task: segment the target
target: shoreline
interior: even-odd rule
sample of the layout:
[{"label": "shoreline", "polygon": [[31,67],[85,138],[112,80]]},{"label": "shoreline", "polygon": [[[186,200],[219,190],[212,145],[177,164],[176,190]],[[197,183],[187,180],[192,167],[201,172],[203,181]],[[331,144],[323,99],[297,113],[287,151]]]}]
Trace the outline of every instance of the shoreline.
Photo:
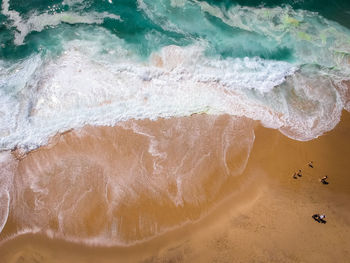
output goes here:
[{"label": "shoreline", "polygon": [[[253,137],[252,128],[255,124],[251,120],[241,119],[237,120],[226,115],[219,116],[197,115],[190,118],[163,119],[156,121],[145,120],[128,122],[114,127],[98,127],[88,126],[83,129],[66,133],[56,137],[49,145],[42,147],[19,158],[14,177],[19,179],[14,181],[17,195],[21,195],[19,201],[24,204],[24,209],[34,209],[34,200],[47,198],[47,194],[34,196],[39,191],[51,191],[56,192],[56,183],[72,187],[65,182],[71,181],[73,176],[76,193],[69,203],[73,205],[76,198],[87,193],[84,189],[90,185],[89,181],[95,183],[100,190],[92,197],[99,200],[101,195],[106,195],[110,203],[113,196],[114,185],[124,187],[125,180],[128,188],[132,189],[139,184],[139,180],[145,180],[152,184],[158,184],[153,188],[140,186],[134,190],[143,193],[156,190],[163,197],[160,204],[157,196],[149,200],[141,205],[147,210],[138,212],[141,200],[136,203],[137,207],[128,206],[121,216],[133,213],[153,214],[154,209],[159,210],[156,220],[161,224],[165,222],[164,228],[152,234],[141,235],[135,240],[118,241],[110,240],[113,244],[120,243],[129,244],[150,239],[157,235],[187,223],[197,221],[207,209],[214,205],[228,194],[227,189],[224,194],[218,193],[219,189],[224,188],[223,182],[241,181],[240,170],[246,166],[244,159],[248,158]],[[32,181],[46,185],[47,190],[32,190]],[[233,158],[231,161],[237,161],[231,170],[227,171],[230,161],[226,160],[226,155]],[[2,231],[8,236],[15,228],[10,225]],[[180,134],[183,127],[191,130],[188,136]],[[69,239],[78,241],[85,238],[69,237],[76,234],[68,232]],[[176,209],[170,216],[163,218],[163,210],[169,213],[172,209]],[[212,164],[203,163],[203,156],[208,157]],[[59,189],[57,194],[65,197],[65,189]],[[116,199],[112,202],[124,202],[129,203],[128,199]],[[188,196],[191,187],[196,195]],[[185,185],[178,184],[178,180],[186,180]],[[217,132],[219,136],[214,140],[210,139]],[[43,228],[43,232],[52,232],[52,230]],[[134,175],[127,176],[131,168]],[[141,170],[132,169],[136,164]],[[66,164],[71,166],[70,170],[65,169]],[[87,220],[94,222],[92,218],[88,215]],[[205,129],[205,125],[212,125],[209,129]],[[15,220],[8,219],[16,226]],[[175,213],[179,213],[179,217],[175,218]],[[51,180],[55,180],[53,184],[49,184]],[[126,198],[132,194],[127,192]],[[87,240],[95,239],[88,236]],[[63,163],[57,165],[62,159]],[[91,167],[87,162],[93,163]],[[100,167],[104,169],[101,174]],[[174,217],[176,221],[170,222]],[[158,190],[158,185],[163,188]],[[180,197],[181,203],[177,204]],[[49,199],[45,202],[53,202]],[[247,130],[248,136],[244,134]],[[192,148],[187,147],[192,144]],[[169,157],[164,159],[164,155]],[[220,176],[216,176],[217,171]]]},{"label": "shoreline", "polygon": [[[316,260],[329,263],[331,259],[343,259],[350,254],[346,247],[349,242],[350,227],[348,206],[350,180],[343,171],[348,171],[350,164],[347,165],[345,156],[349,156],[350,143],[346,139],[350,134],[350,114],[344,111],[340,122],[335,129],[316,139],[308,142],[299,142],[287,138],[277,131],[259,126],[255,128],[255,139],[243,177],[253,180],[253,184],[241,179],[248,185],[240,189],[243,193],[237,192],[238,197],[230,196],[218,203],[196,222],[169,231],[151,239],[129,247],[100,247],[75,244],[61,240],[51,239],[38,234],[21,236],[1,244],[0,253],[6,262],[14,262],[14,257],[19,256],[53,262],[60,262],[59,253],[67,253],[66,258],[60,258],[65,262],[69,262],[101,259],[101,262],[110,262],[117,257],[126,262],[157,262],[163,259],[178,259],[185,262],[201,259],[205,262],[225,262],[233,259],[245,261],[254,260],[266,261],[281,260],[288,262],[312,262]],[[324,225],[318,224],[312,220],[311,215],[320,210],[325,212],[329,221]],[[325,174],[329,175],[330,185],[324,186],[318,181]],[[291,175],[301,167],[304,175],[296,180]],[[249,254],[234,247],[242,248],[249,243]],[[314,160],[315,169],[308,168],[307,163]],[[328,240],[322,243],[314,240]],[[210,247],[205,246],[213,243],[217,244]],[[272,236],[268,240],[266,234]]]}]

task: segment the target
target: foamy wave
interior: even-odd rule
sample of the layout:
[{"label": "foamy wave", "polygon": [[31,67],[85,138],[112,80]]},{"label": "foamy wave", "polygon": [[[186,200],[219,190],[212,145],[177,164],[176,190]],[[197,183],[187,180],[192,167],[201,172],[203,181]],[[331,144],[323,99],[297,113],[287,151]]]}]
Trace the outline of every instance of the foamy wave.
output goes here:
[{"label": "foamy wave", "polygon": [[293,48],[299,63],[315,63],[329,67],[339,67],[343,72],[344,76],[350,75],[350,39],[349,30],[312,12],[304,10],[293,10],[290,6],[270,8],[258,7],[260,8],[246,7],[238,5],[227,9],[211,6],[206,1],[195,1],[201,8],[205,12],[220,19],[224,23],[234,28],[238,28],[270,37],[282,45]]},{"label": "foamy wave", "polygon": [[178,28],[175,24],[170,22],[161,12],[157,12],[160,11],[156,9],[156,6],[153,8],[149,6],[142,0],[137,0],[138,8],[144,12],[149,19],[166,31],[170,31],[175,32],[182,34],[187,34],[182,30]]},{"label": "foamy wave", "polygon": [[[28,89],[28,87],[36,87],[38,79],[34,75],[39,73],[42,62],[40,56],[33,56],[24,61],[10,65],[5,64],[0,67],[0,137],[5,137],[14,132],[19,128],[19,123],[24,123],[28,122],[28,118],[25,116],[28,111],[28,107],[34,95]],[[25,99],[20,99],[23,95]],[[22,100],[25,103],[21,103]]]},{"label": "foamy wave", "polygon": [[[47,142],[48,138],[56,133],[88,124],[97,125],[113,125],[118,122],[130,119],[139,119],[164,117],[185,116],[198,112],[217,114],[226,113],[237,116],[244,116],[260,121],[266,126],[280,129],[290,137],[301,140],[312,139],[331,129],[338,123],[342,109],[347,100],[338,92],[339,88],[336,83],[337,78],[326,70],[310,67],[303,67],[295,73],[296,67],[289,63],[264,60],[257,58],[231,59],[222,60],[204,56],[205,43],[185,47],[169,46],[153,54],[146,63],[129,53],[124,42],[115,37],[111,46],[102,45],[107,39],[95,37],[94,41],[73,41],[66,44],[66,51],[57,59],[42,63],[40,56],[31,58],[15,67],[3,82],[22,87],[16,97],[3,92],[0,97],[3,102],[1,123],[3,124],[0,141],[2,149],[10,149],[18,146],[28,149],[32,149]],[[119,47],[112,47],[116,43]]]},{"label": "foamy wave", "polygon": [[1,233],[7,221],[9,213],[10,207],[10,203],[11,199],[10,194],[12,190],[13,182],[14,171],[17,163],[12,156],[10,152],[0,152],[0,233]]},{"label": "foamy wave", "polygon": [[[167,30],[180,32],[185,35],[190,35],[193,39],[202,37],[210,40],[215,46],[216,52],[221,49],[228,50],[234,48],[251,50],[267,56],[277,50],[286,49],[291,59],[296,59],[298,64],[318,64],[324,67],[337,69],[341,75],[347,79],[350,74],[350,30],[324,18],[317,13],[304,10],[294,10],[289,6],[269,8],[261,7],[249,7],[231,4],[229,8],[224,5],[212,5],[205,1],[182,1],[161,0],[157,1],[141,0],[138,2],[141,9],[152,21]],[[221,30],[220,26],[206,17],[214,17],[233,30],[229,33]],[[187,18],[194,15],[195,20]]]},{"label": "foamy wave", "polygon": [[[237,6],[227,10],[209,5],[203,2],[171,1],[173,9],[188,4],[221,20],[228,25],[267,36],[293,48],[300,61],[293,63],[256,58],[223,58],[217,55],[210,57],[206,52],[212,49],[210,40],[201,39],[186,47],[167,46],[151,54],[147,61],[140,59],[125,42],[107,31],[99,28],[90,32],[75,30],[80,39],[62,43],[65,51],[57,57],[36,55],[12,65],[0,65],[0,149],[11,149],[17,146],[30,150],[47,143],[49,137],[57,133],[88,124],[97,125],[113,125],[122,120],[182,116],[198,112],[244,116],[261,121],[265,126],[279,129],[291,138],[302,140],[312,139],[333,128],[339,122],[342,108],[349,109],[349,87],[343,83],[349,78],[349,46],[345,44],[350,39],[347,30],[309,12],[292,10],[288,8],[252,8]],[[3,13],[10,17],[23,38],[17,38],[21,43],[27,33],[33,30],[41,30],[47,25],[53,25],[67,20],[64,13],[33,15],[23,22],[16,11],[10,10],[8,1],[3,1],[2,6]],[[139,7],[150,16],[162,13],[166,7],[161,5],[154,7],[146,0],[139,0]],[[92,14],[87,17],[73,15],[72,23],[80,21],[86,23],[102,21],[108,14]],[[181,30],[187,28],[179,21],[173,21]],[[161,23],[161,18],[153,16],[155,23]]]},{"label": "foamy wave", "polygon": [[[281,62],[265,61],[257,58],[233,59],[223,61],[204,58],[202,46],[192,46],[185,48],[170,46],[153,55],[148,63],[140,62],[135,58],[130,61],[130,56],[124,57],[128,53],[121,48],[116,54],[109,54],[109,62],[105,56],[100,60],[96,60],[98,51],[83,42],[67,43],[67,49],[61,57],[43,65],[33,78],[36,85],[22,92],[16,106],[22,109],[17,115],[5,113],[4,124],[11,119],[12,127],[5,126],[11,133],[4,134],[1,138],[1,144],[3,148],[12,148],[18,145],[31,149],[46,142],[48,137],[58,132],[86,124],[105,125],[112,125],[119,121],[130,119],[137,119],[179,116],[185,116],[197,112],[228,113],[240,116],[246,116],[258,118],[255,112],[259,106],[249,109],[251,102],[243,90],[255,89],[261,92],[267,92],[284,81],[285,77],[293,73],[295,68],[287,63]],[[10,99],[3,94],[2,98]]]},{"label": "foamy wave", "polygon": [[9,192],[7,191],[0,191],[0,229],[0,234],[3,229],[7,221],[8,216],[9,212],[10,200]]},{"label": "foamy wave", "polygon": [[7,16],[13,21],[13,25],[16,29],[14,43],[17,45],[22,45],[26,36],[32,32],[39,32],[48,27],[49,26],[56,26],[62,23],[75,24],[99,24],[103,23],[104,19],[108,18],[112,19],[121,20],[120,16],[103,12],[104,13],[91,12],[87,14],[79,14],[71,12],[66,12],[49,14],[49,13],[38,14],[34,13],[27,19],[23,19],[18,12],[14,10],[10,10],[9,0],[4,0],[2,3],[2,13]]}]

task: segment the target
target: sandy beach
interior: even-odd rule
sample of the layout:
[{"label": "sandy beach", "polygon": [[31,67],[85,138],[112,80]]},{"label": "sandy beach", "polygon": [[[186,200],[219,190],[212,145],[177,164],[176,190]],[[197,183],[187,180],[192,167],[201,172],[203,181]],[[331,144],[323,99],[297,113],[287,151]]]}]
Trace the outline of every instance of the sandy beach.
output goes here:
[{"label": "sandy beach", "polygon": [[[70,131],[53,139],[49,146],[43,147],[23,157],[17,154],[15,174],[15,186],[18,190],[16,202],[22,205],[21,211],[10,211],[9,218],[1,235],[0,262],[346,262],[350,255],[350,161],[350,114],[344,111],[339,125],[330,132],[312,141],[302,142],[289,139],[276,130],[265,128],[247,119],[234,120],[227,116],[212,117],[197,115],[180,119],[130,122],[118,127],[87,127],[78,131]],[[58,213],[64,221],[55,220],[54,211],[35,211],[37,193],[29,191],[27,178],[45,178],[49,179],[35,181],[49,189],[49,193],[38,197],[44,205],[60,206],[61,211],[72,211],[69,206],[75,202],[79,204],[71,214]],[[80,241],[107,234],[104,229],[112,229],[109,215],[124,220],[116,229],[119,245],[108,247],[92,242],[87,245]],[[102,162],[116,179],[112,181],[122,187],[121,182],[129,182],[125,187],[133,186],[137,196],[125,191],[115,198],[106,185],[109,177],[99,169]],[[151,140],[146,138],[162,138],[166,146],[159,153],[167,152],[167,158],[148,154]],[[28,233],[13,237],[14,233],[34,226],[41,226],[45,233]],[[182,159],[182,186],[171,174]],[[316,213],[326,214],[326,224],[317,223],[311,216]],[[154,160],[166,170],[162,170],[167,176],[163,179],[154,165]],[[153,175],[130,180],[137,174],[143,174],[137,167],[142,167],[144,173]],[[67,180],[78,171],[83,180]],[[149,186],[158,183],[160,192],[151,192]],[[68,193],[63,202],[58,205],[56,201],[64,192]],[[111,146],[111,140],[122,142],[122,148]],[[322,185],[319,178],[328,175],[328,185]],[[105,203],[105,199],[120,200],[120,204]],[[25,221],[18,222],[19,212],[26,214]],[[302,176],[294,180],[293,173],[302,170]],[[127,174],[129,167],[135,167],[133,174]],[[91,183],[94,187],[85,189],[82,185]],[[187,139],[194,134],[202,140]],[[77,196],[85,196],[83,201],[76,200]],[[188,135],[180,135],[185,128]],[[313,160],[313,169],[307,165]],[[54,233],[61,231],[65,232],[60,236]],[[135,133],[135,122],[139,127]],[[114,211],[108,208],[114,204]],[[60,180],[63,174],[68,176]],[[67,242],[65,238],[76,242]],[[174,126],[182,128],[169,129]],[[202,160],[203,155],[209,158]]]},{"label": "sandy beach", "polygon": [[27,1],[0,0],[0,263],[230,263],[235,262],[350,263],[350,1],[299,1],[177,0],[93,1],[89,0]]}]

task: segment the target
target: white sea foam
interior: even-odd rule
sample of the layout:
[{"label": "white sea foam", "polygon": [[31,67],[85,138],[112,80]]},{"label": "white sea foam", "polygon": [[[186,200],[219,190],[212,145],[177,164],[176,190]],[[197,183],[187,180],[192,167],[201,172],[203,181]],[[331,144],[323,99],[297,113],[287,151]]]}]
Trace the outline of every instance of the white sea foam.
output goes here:
[{"label": "white sea foam", "polygon": [[[166,30],[179,32],[194,38],[203,36],[221,47],[215,47],[216,51],[223,46],[224,50],[232,48],[258,50],[258,54],[265,53],[270,54],[277,50],[286,50],[292,57],[296,59],[298,64],[317,64],[327,68],[335,68],[340,70],[339,74],[346,78],[350,75],[350,30],[336,23],[324,18],[317,13],[305,10],[294,10],[289,6],[269,8],[261,7],[250,7],[238,5],[231,5],[227,8],[223,5],[211,5],[205,1],[181,1],[161,0],[157,1],[142,0],[138,1],[140,8],[148,18]],[[223,32],[220,23],[213,22],[206,17],[214,17],[232,29],[232,33]],[[196,16],[195,21],[187,17],[192,15]],[[179,15],[180,10],[175,9],[183,9],[183,15]]]},{"label": "white sea foam", "polygon": [[10,197],[9,192],[5,190],[6,191],[0,191],[0,234],[3,229],[7,221],[8,216],[9,212],[10,202]]},{"label": "white sea foam", "polygon": [[[76,34],[85,36],[81,39],[63,43],[65,51],[57,58],[44,57],[37,55],[12,65],[0,64],[0,149],[9,149],[20,146],[30,150],[48,142],[48,138],[56,133],[88,124],[101,125],[113,125],[121,120],[181,116],[185,116],[197,112],[204,112],[217,114],[226,113],[260,120],[267,127],[280,128],[282,132],[295,139],[304,140],[312,139],[333,128],[339,120],[342,108],[349,109],[348,86],[341,83],[345,79],[349,79],[348,40],[345,30],[322,18],[318,24],[312,19],[313,24],[307,22],[314,14],[306,11],[295,11],[288,8],[253,8],[237,6],[227,10],[209,5],[204,2],[195,2],[202,10],[220,19],[228,25],[263,34],[280,41],[287,35],[304,38],[299,41],[290,41],[302,62],[317,61],[322,65],[318,68],[303,66],[297,70],[297,66],[286,62],[267,60],[256,58],[232,58],[208,57],[204,54],[209,44],[202,40],[186,47],[168,46],[152,54],[148,61],[141,61],[122,40],[102,29],[88,33],[75,30]],[[28,32],[44,29],[46,25],[55,25],[63,21],[75,23],[98,23],[110,15],[106,13],[98,14],[93,13],[88,16],[62,13],[33,15],[24,21],[17,12],[9,8],[9,0],[4,0],[2,4],[2,12],[10,18],[19,31],[16,42],[21,43]],[[144,0],[138,0],[139,7],[150,17],[156,15],[151,5]],[[186,1],[172,1],[174,8],[190,3]],[[312,26],[322,35],[312,34]],[[160,17],[152,17],[157,24],[161,22]],[[321,49],[309,50],[317,44]],[[313,45],[305,45],[305,40]],[[164,24],[169,29],[173,26]],[[326,25],[333,26],[328,30]]]},{"label": "white sea foam", "polygon": [[101,43],[106,40],[95,38],[94,42],[78,40],[66,44],[66,50],[59,58],[43,63],[38,56],[16,66],[22,70],[14,70],[2,83],[8,83],[8,78],[22,90],[14,96],[2,93],[0,97],[3,103],[0,109],[2,114],[1,121],[2,125],[0,142],[2,149],[10,149],[17,146],[32,149],[47,142],[48,138],[56,133],[88,124],[97,125],[113,125],[122,120],[180,116],[186,116],[196,112],[204,112],[216,114],[226,113],[238,116],[245,116],[262,122],[266,126],[280,129],[290,137],[301,140],[312,139],[333,128],[339,120],[344,101],[328,75],[320,76],[319,70],[295,71],[296,67],[289,63],[265,60],[257,58],[231,59],[206,58],[203,53],[205,42],[186,47],[169,46],[153,54],[148,62],[142,62],[123,48],[124,42],[114,37],[113,43],[120,46],[112,50],[105,47],[103,55],[100,51]]},{"label": "white sea foam", "polygon": [[2,3],[2,13],[7,16],[12,20],[14,26],[18,30],[15,33],[15,38],[14,43],[17,45],[22,45],[26,36],[30,33],[34,31],[39,32],[46,28],[50,26],[56,26],[62,23],[75,24],[99,24],[103,23],[104,19],[108,18],[112,19],[121,20],[120,16],[112,14],[105,12],[100,13],[96,12],[90,12],[87,14],[80,14],[72,12],[63,12],[59,13],[55,12],[52,14],[46,12],[41,14],[34,13],[30,15],[28,19],[23,19],[19,13],[14,10],[10,10],[9,0],[4,0]]},{"label": "white sea foam", "polygon": [[221,7],[210,5],[204,1],[198,1],[193,1],[200,7],[202,11],[212,15],[231,27],[238,28],[263,35],[275,40],[282,47],[287,47],[292,48],[300,64],[305,63],[316,63],[328,67],[336,67],[340,68],[345,76],[350,76],[350,71],[349,55],[350,53],[350,37],[349,30],[334,22],[328,20],[324,18],[317,13],[305,10],[294,10],[289,6],[270,8],[259,7],[259,8],[236,5],[226,9]]},{"label": "white sea foam", "polygon": [[[203,48],[197,45],[184,48],[170,46],[153,55],[149,63],[140,62],[124,57],[127,52],[122,49],[107,62],[104,57],[101,61],[93,60],[95,51],[87,44],[75,42],[67,45],[67,49],[61,57],[42,66],[34,77],[36,86],[27,87],[21,94],[13,108],[21,108],[17,115],[7,112],[2,119],[5,129],[13,132],[5,134],[1,137],[1,147],[6,148],[12,148],[18,145],[29,148],[33,148],[46,142],[47,138],[57,132],[86,124],[111,125],[121,120],[178,116],[188,115],[195,112],[208,111],[214,113],[228,113],[253,117],[254,113],[242,104],[246,96],[242,90],[247,89],[255,89],[261,92],[267,92],[284,81],[286,76],[292,74],[295,68],[287,63],[281,62],[264,61],[257,58],[227,60],[223,61],[206,59],[202,54]],[[9,101],[7,105],[16,101],[3,95],[1,98]],[[156,66],[160,59],[163,66]],[[10,120],[11,125],[5,125]]]},{"label": "white sea foam", "polygon": [[7,221],[10,209],[10,205],[11,199],[10,194],[12,190],[14,171],[15,167],[16,167],[17,163],[14,159],[9,151],[0,152],[0,233],[1,233]]},{"label": "white sea foam", "polygon": [[[38,72],[42,61],[40,56],[33,56],[24,61],[10,65],[0,65],[0,137],[8,136],[18,128],[18,122],[28,122],[26,115],[30,106],[32,94],[28,92],[28,87],[34,87],[37,85],[36,81],[38,80],[34,75]],[[22,95],[27,99],[21,100]],[[21,101],[25,102],[21,103]]]},{"label": "white sea foam", "polygon": [[181,34],[185,34],[187,33],[180,29],[176,25],[168,20],[166,16],[157,10],[156,5],[153,8],[145,3],[144,0],[137,0],[138,8],[138,9],[143,11],[148,18],[156,24],[157,24],[166,31],[171,31],[176,32]]}]

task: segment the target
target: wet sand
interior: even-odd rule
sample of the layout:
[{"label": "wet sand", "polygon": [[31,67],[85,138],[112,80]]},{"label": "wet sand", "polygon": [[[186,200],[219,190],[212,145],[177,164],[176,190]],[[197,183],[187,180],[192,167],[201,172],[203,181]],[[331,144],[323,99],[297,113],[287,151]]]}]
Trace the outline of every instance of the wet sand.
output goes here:
[{"label": "wet sand", "polygon": [[[0,247],[0,262],[346,262],[350,255],[350,161],[350,114],[344,111],[341,123],[333,130],[317,139],[307,142],[293,141],[275,130],[264,128],[247,120],[230,122],[230,117],[221,116],[209,130],[207,117],[193,116],[181,123],[194,134],[200,130],[211,131],[200,135],[206,143],[196,142],[195,147],[181,145],[182,138],[176,135],[156,135],[180,139],[164,149],[173,160],[187,153],[170,152],[173,147],[195,149],[190,152],[187,167],[191,166],[193,160],[200,164],[198,170],[188,172],[200,175],[184,183],[188,188],[179,186],[172,188],[174,177],[168,176],[164,181],[156,178],[146,183],[160,182],[169,188],[168,194],[149,198],[145,195],[139,196],[134,203],[127,200],[124,209],[116,209],[120,214],[112,215],[123,217],[127,213],[128,224],[122,226],[119,230],[126,245],[107,247],[67,242],[57,237],[51,239],[42,234],[26,234],[10,239],[6,239],[19,228],[15,214],[10,214],[8,222],[0,236],[3,240]],[[110,128],[100,130],[93,127],[88,127],[77,133],[71,132],[59,137],[48,147],[44,147],[20,160],[16,172],[17,184],[26,185],[25,176],[35,171],[55,171],[54,175],[60,174],[57,167],[45,168],[45,164],[49,166],[66,156],[66,160],[85,152],[95,160],[102,158],[99,164],[107,160],[112,163],[116,156],[123,160],[125,172],[131,164],[129,160],[141,160],[147,171],[155,171],[150,156],[138,159],[131,152],[124,160],[125,152],[136,147],[141,152],[150,146],[140,134],[130,134],[124,126],[125,135]],[[105,210],[102,201],[96,201],[95,197],[102,195],[95,189],[102,189],[101,180],[96,180],[94,188],[96,192],[81,205],[80,212],[84,214],[84,208],[93,213],[84,215],[86,224],[69,227],[70,221],[65,229],[68,236],[80,234],[82,239],[94,235],[104,227]],[[153,215],[150,221],[160,225],[157,229],[147,224],[135,234],[128,235],[137,224],[133,220],[140,215]],[[110,147],[108,142],[97,138],[115,138],[118,133],[118,140],[126,143],[121,155]],[[147,128],[148,135],[160,129],[164,131],[170,124],[164,121],[155,125],[147,123],[140,125]],[[48,229],[55,229],[58,223],[50,221],[50,217],[44,213],[39,215],[46,220],[38,222]],[[89,167],[85,183],[95,180],[93,176],[100,173],[99,165]],[[327,224],[316,223],[311,216],[315,213],[327,214]],[[27,192],[19,199],[26,203],[26,209],[30,212],[30,201],[34,193]],[[169,162],[162,160],[157,163],[169,168],[179,161]],[[250,132],[254,128],[255,140],[250,151]],[[212,159],[200,162],[200,156],[209,152]],[[292,174],[302,168],[302,177],[293,180]],[[329,185],[324,185],[318,180],[327,174]],[[58,176],[51,186],[51,193],[60,182]],[[193,195],[182,194],[180,199],[175,198],[180,189]],[[228,123],[235,129],[232,133],[225,129]],[[56,202],[49,198],[39,200],[51,204]],[[307,166],[308,161],[313,161],[314,169]],[[213,139],[217,133],[221,135],[220,140]],[[27,214],[30,222],[37,218]],[[245,167],[245,159],[249,151],[249,159]],[[69,158],[65,154],[73,149]],[[242,139],[245,143],[237,144]],[[195,202],[190,202],[199,196]],[[27,225],[21,222],[21,227]]]}]

